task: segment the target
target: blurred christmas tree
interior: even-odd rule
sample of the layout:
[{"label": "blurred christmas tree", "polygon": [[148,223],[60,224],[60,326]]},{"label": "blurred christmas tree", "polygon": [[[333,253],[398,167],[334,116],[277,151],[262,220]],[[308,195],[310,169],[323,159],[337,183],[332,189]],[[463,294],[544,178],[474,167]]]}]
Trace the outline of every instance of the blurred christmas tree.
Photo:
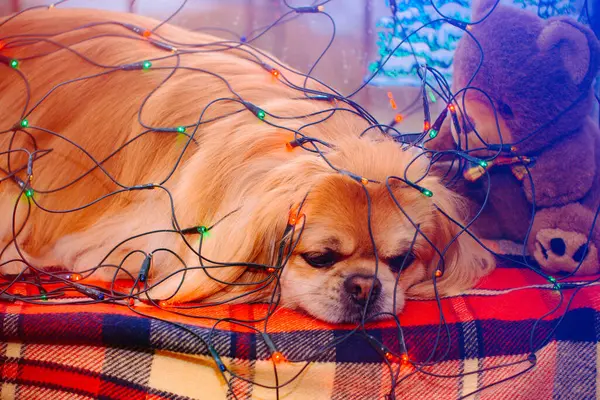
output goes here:
[{"label": "blurred christmas tree", "polygon": [[[464,31],[446,22],[438,21],[441,17],[431,4],[431,0],[385,0],[390,10],[395,9],[395,19],[391,16],[380,19],[377,23],[377,44],[379,51],[379,60],[370,64],[369,70],[372,75],[395,48],[394,53],[370,83],[374,85],[396,86],[411,85],[421,85],[417,73],[418,66],[425,64],[437,69],[450,83],[453,53],[457,43]],[[561,15],[570,15],[575,17],[575,0],[501,0],[502,2],[533,11],[543,18]],[[462,21],[469,22],[471,14],[470,0],[434,0],[437,8],[447,17]],[[401,45],[399,44],[410,34],[410,38]],[[396,1],[390,7],[390,1]]]}]

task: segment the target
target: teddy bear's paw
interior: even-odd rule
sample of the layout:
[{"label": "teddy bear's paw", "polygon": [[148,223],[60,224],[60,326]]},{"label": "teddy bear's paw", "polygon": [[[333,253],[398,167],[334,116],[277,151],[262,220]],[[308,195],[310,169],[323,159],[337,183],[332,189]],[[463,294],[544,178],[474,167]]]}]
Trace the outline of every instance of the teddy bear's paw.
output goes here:
[{"label": "teddy bear's paw", "polygon": [[598,249],[592,242],[588,243],[588,237],[579,233],[564,231],[560,229],[543,229],[537,232],[535,239],[535,247],[533,251],[533,256],[542,268],[544,270],[549,273],[564,272],[570,273],[576,270],[575,275],[588,275],[598,273],[600,268],[598,256]]}]

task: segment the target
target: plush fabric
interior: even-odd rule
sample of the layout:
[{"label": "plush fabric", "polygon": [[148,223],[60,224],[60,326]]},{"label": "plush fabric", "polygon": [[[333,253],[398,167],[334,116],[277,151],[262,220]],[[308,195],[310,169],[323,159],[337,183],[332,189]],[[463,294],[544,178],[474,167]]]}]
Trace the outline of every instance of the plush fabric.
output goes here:
[{"label": "plush fabric", "polygon": [[[487,132],[486,144],[500,145],[496,117],[502,134],[502,143],[513,149],[506,155],[524,157],[533,161],[526,167],[516,165],[522,170],[517,175],[514,168],[492,166],[498,161],[490,159],[488,169],[491,194],[479,219],[474,222],[473,229],[479,236],[491,239],[507,239],[526,243],[529,252],[539,265],[549,273],[560,271],[583,274],[600,272],[600,224],[593,225],[594,216],[600,205],[600,129],[591,116],[594,104],[593,84],[600,66],[600,46],[593,32],[573,19],[559,17],[543,20],[533,13],[519,8],[500,4],[486,17],[497,2],[493,0],[477,0],[473,7],[473,20],[483,22],[472,25],[470,32],[477,42],[469,35],[461,37],[454,55],[453,93],[458,93],[465,87],[476,88],[465,95],[471,105],[467,110],[471,124],[480,132]],[[472,200],[472,216],[477,215],[483,206],[488,187],[488,177],[472,182],[460,181],[455,188]],[[448,118],[437,139],[429,145],[439,150],[456,147],[450,131],[451,122]],[[462,147],[467,136],[476,142],[470,149],[484,147],[467,125],[463,130]],[[533,208],[536,212],[533,228],[529,230]],[[488,158],[498,155],[493,151],[480,157]]]},{"label": "plush fabric", "polygon": [[[2,302],[0,306],[0,399],[232,399],[219,372],[205,345],[185,331],[168,323],[136,315],[124,306],[107,304],[46,306]],[[510,362],[526,360],[514,366],[460,377],[438,378],[419,373],[409,366],[401,367],[400,377],[405,377],[396,392],[399,399],[454,399],[522,371],[531,365],[528,360],[530,335],[536,320],[559,304],[560,296],[550,283],[531,271],[500,263],[500,267],[476,288],[462,295],[441,300],[451,339],[450,344],[442,334],[439,349],[448,356],[429,371],[447,375],[460,374]],[[526,374],[482,391],[476,399],[591,399],[600,394],[598,367],[600,356],[600,293],[596,282],[579,290],[559,325],[553,332],[575,290],[564,283],[564,298],[558,311],[539,323],[533,336],[535,345],[543,343],[536,353],[537,364]],[[390,388],[389,370],[379,355],[357,334],[338,344],[310,365],[298,380],[280,390],[280,399],[383,399]],[[288,360],[310,357],[321,346],[347,334],[352,326],[333,326],[292,311],[281,309],[271,319],[268,330],[273,340]],[[223,322],[212,334],[214,346],[229,369],[264,384],[273,383],[273,366],[267,348],[258,334]],[[424,361],[431,350],[438,330],[439,314],[435,301],[409,301],[401,319],[411,359]],[[191,311],[195,315],[252,319],[264,314],[265,305],[238,305]],[[275,399],[275,391],[234,379],[233,385],[238,399]],[[207,339],[213,323],[158,311],[150,314],[183,324]],[[389,321],[368,325],[368,332],[396,352],[395,330]],[[305,363],[277,363],[279,382],[284,382],[300,369]],[[593,282],[600,275],[568,280]],[[140,305],[136,310],[150,312],[149,308]],[[542,341],[549,334],[549,342]]]}]

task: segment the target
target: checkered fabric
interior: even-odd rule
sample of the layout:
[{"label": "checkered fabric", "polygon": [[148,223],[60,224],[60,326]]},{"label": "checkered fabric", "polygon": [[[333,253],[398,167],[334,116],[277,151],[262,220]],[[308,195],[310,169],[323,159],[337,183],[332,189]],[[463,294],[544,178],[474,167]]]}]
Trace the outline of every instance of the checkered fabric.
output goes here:
[{"label": "checkered fabric", "polygon": [[[594,281],[600,276],[585,277],[590,284],[579,291],[564,283],[563,296],[535,272],[508,265],[502,265],[473,291],[440,301],[448,328],[442,330],[435,355],[441,361],[419,373],[411,366],[392,365],[395,372],[400,366],[399,383],[395,391],[398,399],[455,399],[519,373],[532,365],[528,360],[531,340],[536,348],[537,363],[526,373],[506,382],[492,386],[470,397],[474,399],[597,399],[600,394],[600,376],[597,368],[600,357],[600,292]],[[206,347],[198,338],[181,328],[159,320],[140,316],[119,305],[34,305],[17,303],[0,303],[0,398],[10,399],[275,399],[275,390],[236,379],[231,382],[235,393],[228,392],[227,384]],[[357,333],[323,351],[322,347],[346,337],[353,327],[349,325],[331,325],[286,309],[279,309],[270,320],[267,331],[288,361],[276,365],[279,383],[284,383],[298,373],[305,363],[292,361],[322,353],[293,381],[279,390],[280,399],[383,399],[390,390],[390,370],[379,354]],[[136,310],[183,324],[205,339],[210,338],[228,369],[262,385],[274,385],[274,367],[264,342],[255,332],[224,322],[212,329],[213,322],[172,314],[140,305]],[[440,315],[436,301],[408,301],[401,319],[411,360],[426,361],[436,344]],[[264,305],[236,305],[193,311],[193,315],[250,319],[258,318],[267,311]],[[368,333],[394,351],[398,351],[395,328],[391,322],[382,321],[368,326]],[[505,368],[492,367],[516,361],[523,361]],[[534,323],[557,306],[557,311]]]}]

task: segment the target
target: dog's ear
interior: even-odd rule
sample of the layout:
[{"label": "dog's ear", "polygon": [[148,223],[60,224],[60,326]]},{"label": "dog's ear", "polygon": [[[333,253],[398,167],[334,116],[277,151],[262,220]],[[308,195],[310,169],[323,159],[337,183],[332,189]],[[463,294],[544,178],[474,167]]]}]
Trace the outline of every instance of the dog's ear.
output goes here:
[{"label": "dog's ear", "polygon": [[[282,200],[289,197],[276,189],[264,193],[259,199],[248,199],[235,211],[218,222],[202,239],[201,255],[205,258],[202,263],[209,268],[188,270],[182,283],[181,274],[170,280],[165,282],[152,291],[151,298],[164,299],[173,296],[169,300],[172,304],[204,299],[214,300],[213,296],[224,301],[224,295],[238,293],[252,289],[251,281],[259,282],[267,275],[266,268],[249,268],[238,263],[246,263],[273,265],[276,260],[278,245],[283,238],[289,217],[290,204]],[[199,257],[196,255],[189,258],[189,266],[199,267]],[[244,285],[237,287],[235,283]],[[251,299],[257,299],[255,294]]]},{"label": "dog's ear", "polygon": [[410,288],[408,292],[409,296],[424,297],[435,297],[433,281],[437,269],[444,271],[441,277],[435,277],[435,284],[439,296],[456,295],[467,289],[471,288],[484,276],[491,272],[495,264],[493,256],[473,239],[468,232],[461,232],[462,228],[446,216],[447,215],[464,226],[464,219],[461,215],[464,208],[462,199],[445,188],[440,184],[433,181],[424,183],[434,192],[435,214],[435,227],[429,230],[428,237],[443,256],[443,262],[440,262],[440,255],[436,252],[426,271],[426,280]]},{"label": "dog's ear", "polygon": [[[254,198],[242,199],[242,205],[235,204],[223,205],[222,214],[215,217],[217,222],[202,238],[201,252],[206,269],[196,268],[187,271],[182,283],[182,273],[164,282],[151,291],[150,297],[154,299],[165,299],[169,298],[168,302],[179,303],[204,299],[211,301],[216,299],[225,300],[224,296],[233,297],[233,293],[240,294],[255,288],[251,283],[260,281],[267,276],[266,268],[249,268],[241,263],[272,265],[276,262],[279,247],[288,225],[290,210],[295,205],[294,201],[302,201],[300,191],[293,182],[277,184],[257,183],[264,186],[264,191]],[[189,267],[198,267],[200,263],[198,256],[189,251],[185,260]],[[244,297],[241,301],[257,299],[267,294],[269,288],[248,298]],[[199,238],[192,242],[198,250]]]}]

